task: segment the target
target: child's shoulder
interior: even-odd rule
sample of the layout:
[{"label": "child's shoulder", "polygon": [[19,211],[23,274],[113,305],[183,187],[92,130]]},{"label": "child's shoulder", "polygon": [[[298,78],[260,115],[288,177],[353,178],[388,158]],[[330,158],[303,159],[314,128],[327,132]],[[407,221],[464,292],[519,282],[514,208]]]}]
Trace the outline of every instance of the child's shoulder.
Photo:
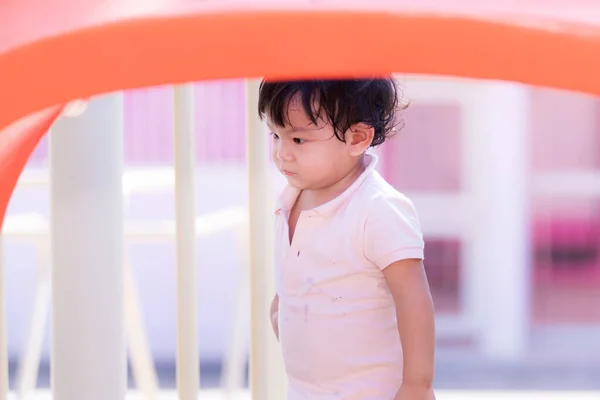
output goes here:
[{"label": "child's shoulder", "polygon": [[363,186],[357,194],[357,204],[362,206],[360,223],[358,227],[363,244],[366,257],[374,263],[382,270],[393,262],[402,259],[423,257],[423,236],[417,213],[410,199],[387,182],[379,174],[375,173],[365,181]]},{"label": "child's shoulder", "polygon": [[415,209],[411,200],[403,193],[398,190],[386,181],[378,172],[374,171],[365,181],[355,195],[355,201],[368,213],[378,212],[388,210],[403,210],[409,213],[415,213]]}]

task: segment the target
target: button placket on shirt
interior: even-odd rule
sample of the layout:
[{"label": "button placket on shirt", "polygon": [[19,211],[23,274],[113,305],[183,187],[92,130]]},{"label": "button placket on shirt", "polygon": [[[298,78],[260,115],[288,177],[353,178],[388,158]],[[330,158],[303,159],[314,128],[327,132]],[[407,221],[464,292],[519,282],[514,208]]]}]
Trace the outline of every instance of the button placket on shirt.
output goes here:
[{"label": "button placket on shirt", "polygon": [[[302,253],[303,247],[308,239],[310,238],[311,232],[315,218],[315,213],[312,211],[303,211],[299,216],[293,238],[292,242],[288,248],[288,252],[285,257],[285,262],[283,267],[284,282],[288,282],[293,285],[294,279],[299,277],[297,276],[307,271],[299,271],[298,268],[303,268],[303,263],[300,262],[300,257],[302,257]],[[293,291],[297,294],[303,291],[302,284],[300,287],[296,287]]]},{"label": "button placket on shirt", "polygon": [[276,212],[277,228],[276,237],[278,242],[276,248],[275,257],[277,258],[275,268],[276,268],[275,273],[276,284],[278,292],[284,289],[284,273],[287,261],[287,256],[289,252],[289,240],[286,240],[288,230],[287,217],[285,211],[281,209]]},{"label": "button placket on shirt", "polygon": [[303,211],[300,215],[296,226],[296,230],[294,233],[294,238],[291,244],[290,255],[297,258],[301,257],[302,248],[306,241],[307,237],[309,237],[311,233],[310,231],[313,227],[314,222],[316,214],[313,210],[309,211]]}]

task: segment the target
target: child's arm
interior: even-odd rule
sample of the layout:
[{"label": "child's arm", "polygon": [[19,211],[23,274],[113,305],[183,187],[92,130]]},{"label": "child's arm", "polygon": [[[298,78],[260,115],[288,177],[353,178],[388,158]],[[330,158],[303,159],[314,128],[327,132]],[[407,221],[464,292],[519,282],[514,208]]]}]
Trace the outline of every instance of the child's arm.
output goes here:
[{"label": "child's arm", "polygon": [[270,318],[272,326],[272,327],[277,338],[279,341],[278,322],[278,313],[279,299],[278,294],[275,294],[275,295],[272,301],[270,309]]},{"label": "child's arm", "polygon": [[399,333],[403,351],[403,381],[395,400],[431,400],[435,398],[431,388],[434,374],[434,360],[435,334],[433,305],[422,261],[424,257],[424,243],[417,214],[412,202],[400,194],[394,194],[387,191],[386,196],[376,197],[371,201],[364,227],[364,252],[366,257],[382,271],[395,302]]},{"label": "child's arm", "polygon": [[[435,342],[434,309],[430,292],[422,261],[418,259],[405,259],[407,260],[396,261],[383,270],[383,273],[395,302],[399,334],[402,343],[404,363],[403,372],[403,387],[399,393],[406,391],[404,396],[408,396],[408,391],[419,398],[434,398],[421,396],[433,396],[431,391],[434,374],[434,352]],[[399,397],[400,399],[413,397]]]}]

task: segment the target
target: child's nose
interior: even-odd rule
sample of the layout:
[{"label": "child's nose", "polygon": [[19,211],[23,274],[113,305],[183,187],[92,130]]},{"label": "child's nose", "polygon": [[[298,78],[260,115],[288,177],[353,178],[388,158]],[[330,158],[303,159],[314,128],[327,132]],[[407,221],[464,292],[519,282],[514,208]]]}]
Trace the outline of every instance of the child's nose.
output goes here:
[{"label": "child's nose", "polygon": [[284,141],[280,141],[278,144],[277,149],[277,154],[276,152],[277,159],[284,161],[290,160],[292,157],[292,153],[290,147],[282,143]]}]

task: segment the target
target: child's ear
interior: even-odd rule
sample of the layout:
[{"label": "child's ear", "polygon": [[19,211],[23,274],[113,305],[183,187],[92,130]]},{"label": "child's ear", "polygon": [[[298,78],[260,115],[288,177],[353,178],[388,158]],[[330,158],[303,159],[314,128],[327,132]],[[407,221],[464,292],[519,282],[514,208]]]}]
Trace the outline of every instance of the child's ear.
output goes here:
[{"label": "child's ear", "polygon": [[362,154],[369,148],[373,141],[374,135],[374,128],[366,124],[361,122],[362,123],[357,123],[351,126],[347,133],[347,142],[352,156],[358,156]]}]

